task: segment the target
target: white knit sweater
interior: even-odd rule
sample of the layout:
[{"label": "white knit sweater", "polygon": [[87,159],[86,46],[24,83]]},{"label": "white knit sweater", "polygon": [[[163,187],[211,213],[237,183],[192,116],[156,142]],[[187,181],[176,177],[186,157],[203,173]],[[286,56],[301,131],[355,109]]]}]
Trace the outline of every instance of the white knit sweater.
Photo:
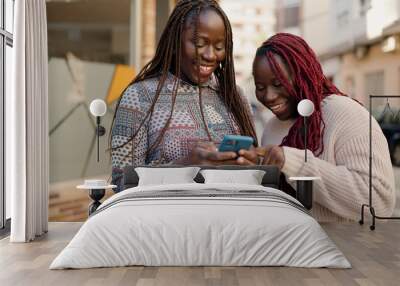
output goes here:
[{"label": "white knit sweater", "polygon": [[[284,147],[285,162],[282,171],[287,178],[294,176],[317,176],[322,179],[314,182],[314,200],[312,212],[314,217],[320,221],[335,221],[358,220],[360,216],[361,204],[368,203],[369,183],[369,113],[362,105],[345,96],[330,95],[324,99],[321,106],[322,116],[325,123],[325,130],[323,138],[324,148],[322,154],[316,157],[309,150],[307,154],[307,163],[304,162],[304,150],[288,147]],[[393,169],[391,164],[387,142],[377,122],[373,118],[372,127],[372,144],[373,148],[372,165],[372,191],[373,205],[377,215],[388,216],[392,214],[395,204],[395,193]],[[281,121],[274,116],[266,124],[262,140],[262,145],[273,144],[280,144],[282,140],[287,134],[294,121]],[[295,189],[295,182],[289,182]]]}]

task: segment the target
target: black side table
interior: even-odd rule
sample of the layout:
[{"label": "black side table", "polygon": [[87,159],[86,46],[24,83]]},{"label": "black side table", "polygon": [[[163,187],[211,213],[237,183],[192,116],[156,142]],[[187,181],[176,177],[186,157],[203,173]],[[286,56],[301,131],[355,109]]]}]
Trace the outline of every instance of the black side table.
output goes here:
[{"label": "black side table", "polygon": [[94,212],[97,210],[97,209],[101,204],[100,200],[104,197],[106,188],[107,189],[113,188],[117,187],[115,185],[97,186],[80,185],[76,187],[79,189],[84,189],[89,191],[89,197],[94,201],[88,206],[88,210],[89,216]]},{"label": "black side table", "polygon": [[291,181],[296,181],[296,199],[303,204],[305,208],[309,210],[312,208],[313,200],[313,181],[318,179],[319,181],[320,177],[289,177],[290,182]]},{"label": "black side table", "polygon": [[101,203],[100,200],[104,197],[105,193],[105,189],[90,189],[89,192],[89,196],[93,201],[89,206],[88,208],[89,216],[95,211]]}]

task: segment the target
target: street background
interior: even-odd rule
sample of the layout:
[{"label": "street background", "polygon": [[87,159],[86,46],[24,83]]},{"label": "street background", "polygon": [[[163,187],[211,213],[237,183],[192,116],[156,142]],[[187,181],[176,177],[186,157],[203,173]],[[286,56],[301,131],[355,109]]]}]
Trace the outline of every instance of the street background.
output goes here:
[{"label": "street background", "polygon": [[[110,178],[111,168],[110,155],[107,151],[108,136],[102,136],[100,143],[100,162],[96,162],[96,146],[94,139],[94,119],[88,111],[88,105],[95,98],[101,98],[107,101],[108,111],[102,122],[108,133],[118,94],[115,90],[116,86],[126,85],[137,71],[153,56],[157,42],[176,0],[77,0],[71,1],[47,0],[49,59],[49,125],[51,130],[50,139],[50,220],[65,221],[85,220],[87,216],[88,193],[74,189],[86,178]],[[368,95],[400,94],[400,1],[396,0],[219,0],[220,4],[226,13],[232,25],[234,44],[234,56],[237,82],[244,90],[253,107],[258,134],[260,138],[264,122],[272,114],[255,100],[253,79],[251,73],[252,61],[257,47],[265,40],[276,32],[288,32],[302,36],[316,52],[326,75],[345,93],[361,102],[368,109]],[[400,100],[392,99],[388,102],[378,98],[374,103],[373,113],[378,119],[388,103],[394,116],[386,120],[394,125],[393,134],[400,134],[397,112]],[[398,198],[398,203],[400,196],[400,168],[394,166]],[[392,140],[394,159],[400,160],[400,144]],[[399,207],[396,212],[400,215]]]}]

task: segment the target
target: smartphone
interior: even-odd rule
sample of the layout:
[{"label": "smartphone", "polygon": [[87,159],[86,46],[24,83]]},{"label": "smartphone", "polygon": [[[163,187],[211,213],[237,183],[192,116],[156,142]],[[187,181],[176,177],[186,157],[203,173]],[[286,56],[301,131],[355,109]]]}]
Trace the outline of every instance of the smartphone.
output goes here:
[{"label": "smartphone", "polygon": [[244,149],[248,150],[251,146],[253,144],[254,140],[253,138],[248,136],[234,135],[225,135],[218,149],[221,152],[225,152],[230,151],[237,152],[242,149]]}]

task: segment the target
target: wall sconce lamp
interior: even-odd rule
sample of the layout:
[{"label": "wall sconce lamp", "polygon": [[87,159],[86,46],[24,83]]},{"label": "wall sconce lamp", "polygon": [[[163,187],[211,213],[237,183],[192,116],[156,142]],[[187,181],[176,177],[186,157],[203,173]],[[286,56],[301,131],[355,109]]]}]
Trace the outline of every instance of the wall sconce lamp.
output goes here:
[{"label": "wall sconce lamp", "polygon": [[101,117],[105,115],[107,110],[107,107],[105,101],[101,99],[96,99],[91,102],[91,103],[89,108],[92,115],[96,117],[96,125],[97,145],[97,162],[99,162],[99,137],[104,135],[106,131],[106,129],[102,126],[101,125]]}]

